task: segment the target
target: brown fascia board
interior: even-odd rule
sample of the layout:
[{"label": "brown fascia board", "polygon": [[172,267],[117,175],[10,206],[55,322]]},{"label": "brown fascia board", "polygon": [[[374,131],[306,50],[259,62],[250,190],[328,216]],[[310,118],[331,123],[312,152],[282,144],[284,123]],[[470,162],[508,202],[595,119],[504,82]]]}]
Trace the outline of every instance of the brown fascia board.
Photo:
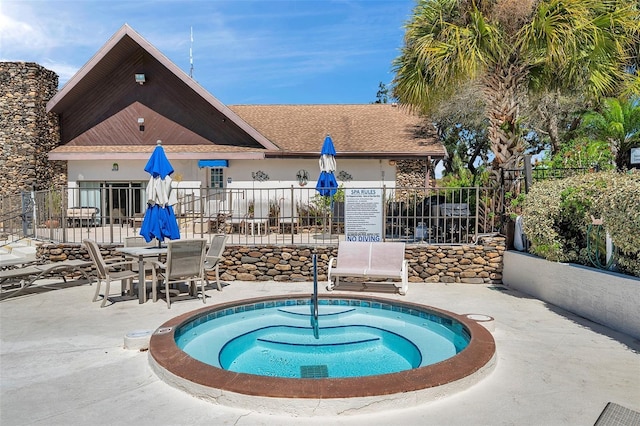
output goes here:
[{"label": "brown fascia board", "polygon": [[105,56],[110,51],[121,41],[123,37],[128,36],[188,86],[242,129],[266,149],[271,150],[279,150],[280,148],[274,144],[252,127],[195,81],[191,78],[156,48],[127,24],[124,24],[90,60],[84,65],[80,69],[47,104],[46,108],[47,112],[55,111],[56,105],[70,93],[73,89]]},{"label": "brown fascia board", "polygon": [[[410,159],[423,159],[429,157],[434,160],[439,160],[447,157],[446,152],[445,154],[429,152],[416,152],[414,153],[408,152],[338,152],[335,158],[366,159],[393,159],[397,160]],[[311,158],[319,158],[321,152],[317,151],[315,152],[269,151],[265,151],[264,156],[267,158],[302,158],[306,159]]]},{"label": "brown fascia board", "polygon": [[[112,152],[51,152],[47,155],[49,160],[70,161],[90,161],[97,160],[101,161],[122,160],[148,160],[150,153]],[[234,160],[238,159],[249,160],[260,160],[264,159],[264,154],[260,152],[226,153],[210,154],[182,152],[176,153],[167,153],[168,160],[204,160],[221,159]]]}]

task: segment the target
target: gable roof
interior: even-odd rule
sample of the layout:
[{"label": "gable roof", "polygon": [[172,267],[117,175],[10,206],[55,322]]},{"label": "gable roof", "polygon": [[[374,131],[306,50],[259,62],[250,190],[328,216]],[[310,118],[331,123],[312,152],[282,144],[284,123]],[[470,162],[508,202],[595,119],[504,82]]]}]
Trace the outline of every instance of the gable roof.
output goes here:
[{"label": "gable roof", "polygon": [[[113,117],[137,101],[142,103],[157,112],[164,119],[152,124],[161,129],[164,120],[169,120],[192,131],[213,144],[240,146],[268,149],[279,149],[275,145],[241,119],[227,107],[203,88],[125,23],[111,38],[63,87],[47,104],[47,111],[58,113],[61,121],[62,144],[73,142],[78,146],[87,144],[87,140],[74,140],[93,127],[110,120],[112,127],[120,127],[138,131],[137,119],[132,122],[121,122]],[[135,82],[136,73],[145,74],[146,82],[142,85]],[[151,136],[137,142],[154,146],[155,142]],[[118,142],[124,144],[136,143],[136,137]],[[163,140],[164,144],[183,144],[178,140]],[[90,145],[95,146],[106,142],[94,140]],[[114,144],[107,139],[107,145]]]},{"label": "gable roof", "polygon": [[[317,157],[326,134],[331,134],[340,156],[358,158],[411,158],[431,156],[436,159],[446,156],[446,149],[438,142],[434,129],[424,125],[424,119],[392,104],[338,105],[239,105],[226,107],[125,23],[109,40],[64,86],[47,104],[47,110],[59,114],[62,144],[49,153],[50,160],[77,160],[98,158],[129,159],[146,159],[160,138],[169,157],[189,159],[301,157]],[[140,73],[145,74],[146,83],[139,85],[133,77]],[[138,122],[139,118],[144,119],[143,129]]]}]

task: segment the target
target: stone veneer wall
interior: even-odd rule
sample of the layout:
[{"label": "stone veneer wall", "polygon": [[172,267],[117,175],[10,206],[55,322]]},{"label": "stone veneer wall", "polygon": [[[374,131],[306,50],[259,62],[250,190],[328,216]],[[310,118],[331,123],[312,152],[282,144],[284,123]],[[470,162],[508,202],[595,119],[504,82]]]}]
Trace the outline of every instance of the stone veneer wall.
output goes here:
[{"label": "stone veneer wall", "polygon": [[[406,245],[405,256],[409,261],[409,282],[440,282],[445,283],[498,284],[502,282],[503,256],[505,249],[504,237],[485,237],[476,245],[445,246],[437,245]],[[220,268],[221,280],[226,281],[268,281],[312,281],[313,277],[312,254],[317,254],[318,278],[321,282],[327,279],[326,274],[328,262],[331,256],[337,256],[337,247],[283,246],[267,245],[265,246],[227,246]],[[89,259],[87,252],[80,245],[42,244],[37,251],[38,257],[53,261],[80,258]],[[120,256],[115,252],[116,245],[101,246],[102,253],[106,258]]]},{"label": "stone veneer wall", "polygon": [[426,159],[416,159],[412,160],[396,160],[396,186],[401,187],[424,187],[425,181],[425,177]]},{"label": "stone veneer wall", "polygon": [[[396,186],[399,188],[424,188],[425,182],[426,159],[416,159],[412,160],[396,160]],[[405,199],[408,191],[400,189],[396,191],[396,199]],[[415,194],[415,191],[411,191],[411,194]]]},{"label": "stone veneer wall", "polygon": [[44,189],[59,185],[66,185],[66,162],[56,161],[50,162],[47,157],[48,152],[60,144],[58,115],[53,113],[46,114],[46,103],[57,93],[58,76],[52,71],[32,62],[0,62],[0,170],[0,195],[10,195],[34,188]]}]

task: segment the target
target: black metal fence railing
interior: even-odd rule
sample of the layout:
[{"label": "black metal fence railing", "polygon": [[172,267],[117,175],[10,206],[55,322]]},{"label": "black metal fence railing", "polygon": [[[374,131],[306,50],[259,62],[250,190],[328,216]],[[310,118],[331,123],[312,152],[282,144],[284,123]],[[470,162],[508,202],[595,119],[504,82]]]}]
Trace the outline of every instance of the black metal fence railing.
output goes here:
[{"label": "black metal fence railing", "polygon": [[524,189],[534,182],[551,179],[560,179],[590,172],[596,172],[599,170],[596,164],[596,167],[556,168],[551,168],[543,167],[531,168],[529,177],[526,169],[501,169],[501,188],[520,187],[524,184]]},{"label": "black metal fence railing", "polygon": [[[322,197],[312,188],[290,186],[286,188],[237,188],[221,190],[180,187],[173,190],[177,192],[177,202],[174,207],[182,238],[203,237],[215,233],[228,234],[228,244],[288,244],[321,245],[334,244],[344,238],[345,224],[344,191],[340,189],[334,197]],[[23,194],[17,197],[1,197],[0,202],[2,209],[0,226],[5,233],[26,235],[49,241],[79,244],[86,237],[102,243],[121,244],[127,236],[139,235],[146,207],[145,187],[106,187],[99,188],[64,188]],[[477,235],[498,232],[500,227],[499,191],[491,188],[382,188],[383,218],[383,236],[385,240],[442,244],[459,244],[473,242]],[[31,205],[25,208],[25,197],[31,201]]]}]

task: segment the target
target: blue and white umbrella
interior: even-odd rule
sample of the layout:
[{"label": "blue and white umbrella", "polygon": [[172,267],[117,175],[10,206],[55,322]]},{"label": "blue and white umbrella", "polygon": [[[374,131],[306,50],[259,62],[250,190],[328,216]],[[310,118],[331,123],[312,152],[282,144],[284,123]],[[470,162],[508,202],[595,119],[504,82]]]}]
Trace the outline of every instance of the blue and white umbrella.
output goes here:
[{"label": "blue and white umbrella", "polygon": [[336,153],[334,145],[330,135],[327,135],[325,139],[320,153],[321,155],[319,162],[321,172],[316,185],[316,190],[323,196],[332,196],[336,193],[338,186],[334,173],[336,169],[336,163],[335,159]]},{"label": "blue and white umbrella", "polygon": [[175,214],[172,205],[176,204],[176,199],[171,188],[172,178],[169,176],[175,171],[168,160],[159,140],[157,145],[147,163],[144,170],[151,175],[146,191],[148,200],[148,204],[139,234],[144,237],[147,242],[150,242],[153,238],[157,238],[159,245],[166,238],[173,240],[181,238]]}]

